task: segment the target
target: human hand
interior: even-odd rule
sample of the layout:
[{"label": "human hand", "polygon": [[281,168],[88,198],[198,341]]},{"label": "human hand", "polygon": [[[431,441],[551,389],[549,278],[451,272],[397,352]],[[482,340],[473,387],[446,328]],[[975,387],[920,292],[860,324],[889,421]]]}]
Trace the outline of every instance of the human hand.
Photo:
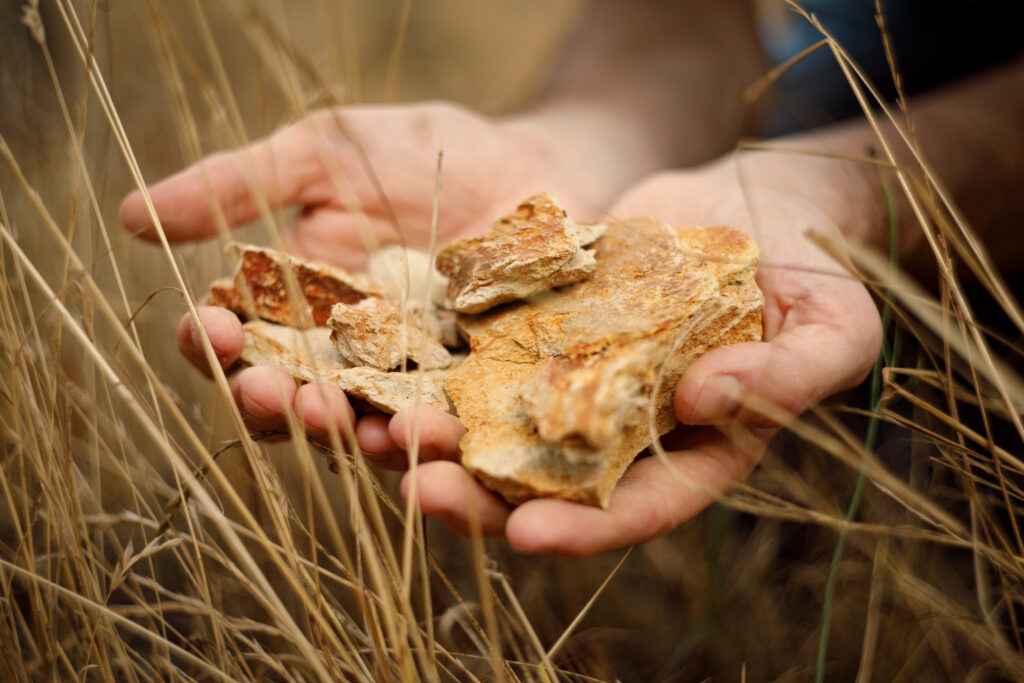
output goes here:
[{"label": "human hand", "polygon": [[[357,107],[320,111],[245,148],[214,155],[149,188],[166,237],[173,242],[206,239],[217,234],[215,201],[231,228],[259,218],[263,201],[268,209],[291,207],[298,209],[293,223],[282,230],[283,247],[295,254],[358,269],[365,259],[367,237],[381,245],[403,241],[410,246],[427,245],[434,198],[437,151],[445,150],[438,242],[485,230],[495,218],[507,212],[523,198],[540,190],[556,194],[575,218],[596,218],[621,189],[652,162],[643,158],[644,145],[619,144],[592,149],[590,139],[616,140],[625,134],[609,116],[579,108],[554,106],[498,122],[451,105],[437,103],[399,107]],[[280,368],[255,366],[236,374],[231,381],[235,397],[249,426],[264,430],[284,428],[286,409],[291,406],[314,434],[325,431],[331,419],[340,425],[353,417],[352,409],[337,387],[297,386]],[[361,419],[355,429],[363,451],[383,464],[399,467],[404,464],[405,417],[396,420],[392,431],[384,415],[371,415]],[[224,368],[236,363],[245,341],[237,316],[221,308],[201,307],[198,315]],[[148,239],[157,238],[141,194],[135,191],[124,200],[119,214],[125,227]],[[199,335],[186,315],[178,324],[177,341],[184,356],[208,373]],[[452,435],[462,429],[448,417],[424,413],[422,458],[430,458],[432,435]]]},{"label": "human hand", "polygon": [[[675,410],[683,426],[663,440],[669,460],[651,457],[635,462],[614,491],[607,511],[552,499],[531,500],[512,511],[453,462],[431,462],[419,468],[418,495],[421,508],[463,531],[474,513],[485,531],[505,534],[512,546],[525,551],[586,555],[646,541],[693,517],[753,470],[776,426],[760,415],[740,409],[743,394],[771,403],[792,416],[838,391],[860,383],[873,365],[882,342],[879,314],[867,291],[805,237],[806,229],[834,230],[856,214],[827,185],[835,178],[806,172],[806,165],[765,158],[752,161],[741,175],[731,160],[701,169],[655,176],[626,193],[611,212],[613,216],[653,215],[675,226],[725,224],[750,231],[762,249],[757,279],[765,297],[765,341],[722,347],[704,355],[690,367],[676,388]],[[435,444],[439,457],[456,458],[456,443]],[[727,424],[743,424],[741,429],[728,429]]]}]

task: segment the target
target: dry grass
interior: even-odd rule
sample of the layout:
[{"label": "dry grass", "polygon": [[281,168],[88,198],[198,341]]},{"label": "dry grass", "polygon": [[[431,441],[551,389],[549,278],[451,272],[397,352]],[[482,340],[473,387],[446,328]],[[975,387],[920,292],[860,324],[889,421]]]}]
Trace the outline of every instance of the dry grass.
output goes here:
[{"label": "dry grass", "polygon": [[[1017,302],[922,158],[898,168],[892,150],[916,149],[901,111],[868,114],[874,120],[890,119],[901,134],[880,139],[879,182],[910,198],[913,216],[894,216],[894,230],[922,230],[937,265],[937,279],[922,288],[886,258],[857,247],[821,242],[852,262],[887,310],[886,345],[872,386],[845,396],[788,427],[754,478],[690,525],[627,554],[580,560],[517,557],[499,543],[457,539],[400,502],[393,478],[368,469],[349,434],[332,434],[332,449],[312,445],[293,419],[290,444],[245,433],[221,372],[213,384],[185,374],[168,338],[171,323],[211,275],[226,269],[216,245],[158,250],[138,244],[111,227],[117,200],[134,182],[157,177],[215,148],[236,144],[326,101],[449,96],[495,111],[522,97],[542,60],[515,73],[492,53],[495,40],[531,40],[542,55],[561,25],[530,33],[511,2],[484,10],[454,1],[407,13],[407,3],[280,4],[134,3],[110,10],[94,3],[59,0],[46,7],[46,31],[27,3],[28,27],[11,27],[11,65],[26,65],[20,75],[3,70],[4,95],[18,104],[0,116],[0,346],[0,584],[0,639],[4,680],[674,680],[812,680],[946,680],[1024,679],[1024,659],[1018,626],[1024,559],[1017,507],[1024,498],[1019,339],[1024,326]],[[871,88],[826,34],[819,48],[832,50],[864,104],[875,102]],[[279,217],[268,214],[250,232],[273,242]],[[503,86],[479,96],[484,77]],[[316,34],[341,25],[340,38]]]}]

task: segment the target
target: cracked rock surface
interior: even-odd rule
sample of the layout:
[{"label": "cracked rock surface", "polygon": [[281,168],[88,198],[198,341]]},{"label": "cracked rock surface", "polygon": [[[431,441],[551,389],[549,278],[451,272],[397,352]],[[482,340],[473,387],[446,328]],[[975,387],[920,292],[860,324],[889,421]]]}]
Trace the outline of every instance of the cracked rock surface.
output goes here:
[{"label": "cracked rock surface", "polygon": [[[379,297],[383,294],[365,275],[348,273],[344,269],[296,257],[268,248],[236,243],[232,248],[239,253],[240,260],[230,293],[223,280],[216,281],[209,298],[240,314],[294,327],[322,326],[326,324],[332,306],[338,303],[354,304],[369,297]],[[289,268],[294,276],[298,297],[290,296],[287,272]],[[306,310],[293,310],[293,300],[304,301],[307,306]]]},{"label": "cracked rock surface", "polygon": [[350,396],[361,400],[386,413],[392,414],[417,405],[426,405],[451,413],[452,409],[444,390],[445,370],[416,370],[404,372],[386,372],[367,367],[355,367],[340,370],[337,375],[338,385]]},{"label": "cracked rock surface", "polygon": [[632,460],[654,440],[676,426],[671,395],[684,370],[703,352],[725,344],[762,339],[762,295],[754,282],[757,248],[746,234],[729,228],[675,229],[648,218],[612,224],[596,248],[597,266],[590,279],[541,298],[476,317],[459,317],[470,342],[470,357],[450,372],[445,386],[467,431],[461,443],[463,465],[513,504],[535,497],[549,496],[605,507],[613,488]]},{"label": "cracked rock surface", "polygon": [[283,368],[296,379],[307,382],[318,381],[331,381],[338,371],[348,365],[340,355],[330,339],[331,330],[325,327],[316,327],[303,330],[258,320],[243,324],[245,339],[241,360],[250,365],[275,365]]},{"label": "cracked rock surface", "polygon": [[[279,365],[300,381],[332,381],[359,402],[390,414],[420,403],[456,414],[467,430],[460,444],[463,465],[487,486],[514,504],[536,497],[555,497],[606,508],[613,488],[635,457],[676,424],[671,398],[680,376],[698,356],[718,346],[762,339],[763,297],[755,282],[758,248],[745,233],[726,227],[674,228],[653,219],[637,218],[605,226],[575,224],[548,195],[536,195],[494,225],[486,236],[456,241],[440,252],[435,273],[426,254],[386,247],[371,256],[367,274],[355,274],[260,247],[239,246],[241,262],[235,277],[213,282],[207,301],[256,318],[245,324],[244,363]],[[292,311],[283,269],[292,267],[306,310]],[[404,347],[416,369],[398,373]],[[468,339],[469,357],[448,352]]]},{"label": "cracked rock surface", "polygon": [[404,321],[400,306],[392,301],[381,299],[366,299],[356,304],[336,303],[326,324],[333,330],[331,337],[342,357],[353,366],[365,366],[383,370],[391,370],[400,367],[404,355],[416,363],[420,369],[437,369],[444,368],[451,364],[451,357],[447,349],[419,326],[420,315],[414,310],[407,310]]},{"label": "cracked rock surface", "polygon": [[588,277],[596,267],[594,252],[584,248],[598,239],[605,229],[603,225],[580,226],[570,219],[564,210],[549,195],[541,194],[525,200],[513,213],[498,220],[484,236],[459,240],[449,245],[438,254],[437,267],[448,279],[448,304],[459,313],[481,313],[500,304],[529,297],[544,291],[578,282]]},{"label": "cracked rock surface", "polygon": [[[403,255],[398,247],[386,247],[372,255],[368,274],[352,274],[342,269],[288,255],[269,248],[235,244],[241,262],[233,278],[216,279],[211,285],[205,301],[253,319],[243,325],[245,340],[241,361],[250,365],[272,365],[280,367],[301,382],[323,381],[337,384],[353,398],[391,414],[419,402],[448,412],[452,410],[443,388],[444,370],[454,360],[441,341],[456,349],[460,344],[453,312],[437,310],[432,297],[424,314],[422,301],[407,296],[406,322],[408,357],[420,367],[405,373],[388,371],[401,365],[401,297],[406,285],[404,270],[408,263],[410,291],[414,293],[436,278],[435,292],[443,299],[444,279],[439,274],[425,275],[431,259],[426,254],[412,250]],[[290,266],[308,309],[294,311],[285,272]],[[252,300],[246,305],[247,291]]]}]

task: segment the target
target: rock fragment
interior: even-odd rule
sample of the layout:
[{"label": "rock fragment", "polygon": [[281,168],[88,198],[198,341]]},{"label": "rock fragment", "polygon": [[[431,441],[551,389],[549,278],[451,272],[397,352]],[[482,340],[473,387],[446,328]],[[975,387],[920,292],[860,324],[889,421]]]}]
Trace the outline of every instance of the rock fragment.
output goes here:
[{"label": "rock fragment", "polygon": [[638,453],[676,424],[672,404],[673,388],[689,364],[705,351],[724,344],[761,339],[762,295],[753,280],[757,248],[745,234],[728,228],[675,229],[648,218],[613,224],[597,246],[597,265],[591,278],[571,288],[481,316],[459,318],[463,331],[470,339],[471,355],[450,373],[445,385],[467,433],[460,444],[465,466],[490,487],[514,503],[543,495],[606,507],[614,485]]},{"label": "rock fragment", "polygon": [[235,287],[233,278],[218,278],[211,283],[208,293],[204,301],[206,305],[223,307],[236,312],[244,311],[241,293]]},{"label": "rock fragment", "polygon": [[526,200],[513,213],[498,220],[485,236],[463,239],[450,244],[437,255],[437,268],[448,277],[448,304],[459,313],[480,313],[500,304],[529,297],[544,291],[584,280],[591,274],[596,266],[593,252],[583,248],[598,239],[605,229],[603,225],[580,226],[570,219],[562,208],[549,195],[539,194]]},{"label": "rock fragment", "polygon": [[350,367],[330,340],[331,330],[325,326],[301,330],[263,321],[252,321],[243,325],[245,344],[242,354],[242,361],[251,365],[272,365],[282,368],[297,380],[304,382],[327,382],[335,384],[352,397],[386,413],[395,413],[407,407],[426,404],[447,412],[453,411],[443,388],[446,370],[416,370],[405,372],[387,372],[368,367]]},{"label": "rock fragment", "polygon": [[386,413],[393,414],[405,409],[419,405],[430,406],[451,413],[452,409],[444,391],[444,380],[447,373],[443,370],[429,370],[401,372],[386,372],[367,367],[358,367],[340,370],[336,377],[338,385],[350,396],[361,400]]},{"label": "rock fragment", "polygon": [[[239,313],[294,327],[308,327],[310,319],[314,326],[325,326],[332,306],[338,303],[354,304],[367,298],[378,297],[383,294],[363,275],[349,273],[343,269],[293,256],[271,249],[249,245],[239,244],[234,246],[240,257],[239,267],[234,277],[234,287],[241,296],[228,307]],[[307,310],[293,310],[286,272],[290,269],[294,275],[299,294],[308,306]],[[250,304],[250,296],[252,310],[246,310]]]},{"label": "rock fragment", "polygon": [[404,292],[408,292],[406,299],[422,306],[425,292],[430,291],[426,298],[428,303],[440,305],[444,302],[448,279],[434,268],[429,254],[420,250],[391,245],[379,249],[370,255],[367,267],[367,275],[382,291],[384,296],[396,302],[402,302]]},{"label": "rock fragment", "polygon": [[[444,297],[439,288],[422,297],[430,282],[445,283],[422,253],[389,248],[371,258],[369,275],[358,275],[263,248],[239,246],[240,265],[234,279],[214,281],[207,301],[263,319],[246,323],[243,362],[283,366],[297,380],[334,382],[354,399],[391,414],[420,403],[456,414],[468,430],[460,443],[465,467],[513,504],[544,495],[606,507],[613,487],[638,453],[676,425],[671,399],[679,377],[698,356],[721,345],[761,339],[763,298],[754,280],[758,248],[744,233],[726,228],[672,228],[652,219],[634,219],[607,227],[574,224],[548,195],[539,195],[524,202],[514,214],[498,221],[487,236],[456,242],[438,256],[437,267],[449,277]],[[305,309],[292,311],[285,270],[292,268]],[[407,355],[419,368],[405,373],[388,371],[401,364],[403,337]],[[440,342],[449,347],[468,340],[471,355],[453,357]],[[440,300],[460,314],[439,307]]]},{"label": "rock fragment", "polygon": [[332,308],[327,324],[332,330],[331,337],[342,357],[354,366],[366,366],[386,371],[397,368],[402,364],[403,352],[422,369],[435,369],[447,367],[452,362],[448,350],[419,326],[419,316],[413,311],[407,311],[403,322],[400,306],[386,299],[364,299],[355,305],[337,304]]},{"label": "rock fragment", "polygon": [[241,357],[242,361],[251,365],[272,365],[282,367],[293,377],[301,381],[334,381],[339,370],[348,366],[330,339],[331,329],[324,327],[316,327],[302,330],[263,321],[250,321],[243,325],[245,341]]}]

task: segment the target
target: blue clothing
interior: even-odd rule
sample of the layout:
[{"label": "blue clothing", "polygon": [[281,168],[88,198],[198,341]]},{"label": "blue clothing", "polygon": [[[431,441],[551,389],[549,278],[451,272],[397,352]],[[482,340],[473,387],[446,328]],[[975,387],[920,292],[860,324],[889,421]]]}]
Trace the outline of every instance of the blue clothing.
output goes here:
[{"label": "blue clothing", "polygon": [[[908,95],[924,92],[1010,60],[1024,51],[1024,37],[1016,20],[1015,2],[988,2],[966,3],[949,0],[883,0],[882,7],[897,67]],[[858,103],[829,49],[824,46],[791,69],[775,86],[764,134],[774,135],[812,128],[860,114]],[[895,99],[896,92],[876,19],[874,0],[803,0],[802,6],[817,17],[889,100]],[[771,58],[779,64],[823,37],[807,21],[793,13],[784,30],[764,34],[765,44]]]}]

